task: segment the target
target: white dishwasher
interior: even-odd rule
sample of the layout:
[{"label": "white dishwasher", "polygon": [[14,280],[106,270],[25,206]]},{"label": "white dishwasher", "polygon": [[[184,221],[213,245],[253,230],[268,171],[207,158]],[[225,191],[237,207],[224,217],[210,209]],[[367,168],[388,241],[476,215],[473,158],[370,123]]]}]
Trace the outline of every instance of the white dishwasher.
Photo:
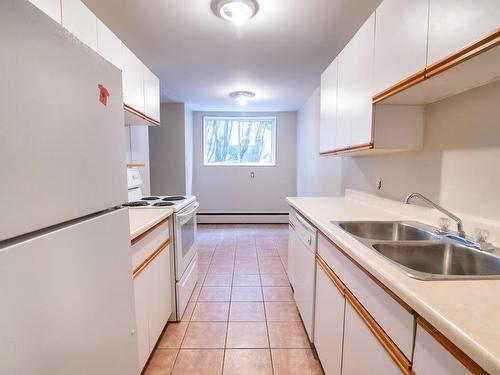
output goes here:
[{"label": "white dishwasher", "polygon": [[315,297],[315,276],[316,268],[315,261],[317,233],[316,228],[307,222],[302,216],[295,212],[295,229],[296,237],[294,253],[295,257],[294,272],[294,298],[301,316],[310,341],[313,342],[313,324]]}]

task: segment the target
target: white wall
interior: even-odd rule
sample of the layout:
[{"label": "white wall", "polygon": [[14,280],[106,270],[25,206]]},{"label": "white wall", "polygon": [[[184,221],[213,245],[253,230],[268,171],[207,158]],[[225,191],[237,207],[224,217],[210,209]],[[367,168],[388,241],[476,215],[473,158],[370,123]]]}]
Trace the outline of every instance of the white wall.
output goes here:
[{"label": "white wall", "polygon": [[[209,112],[193,112],[193,119],[194,148],[193,193],[198,197],[201,213],[284,213],[288,210],[285,197],[296,195],[296,156],[295,152],[296,138],[296,112],[260,113],[243,114],[239,113]],[[203,116],[218,116],[246,116],[276,116],[277,137],[276,154],[276,167],[225,166],[203,166],[202,129]],[[255,171],[255,179],[250,177],[251,171]]]},{"label": "white wall", "polygon": [[[381,196],[401,200],[409,193],[415,191],[423,193],[452,211],[496,220],[500,220],[500,198],[498,194],[500,183],[500,82],[496,82],[429,105],[426,109],[426,120],[423,151],[407,152],[373,156],[357,157],[327,157],[334,163],[341,163],[341,171],[335,172],[331,166],[320,166],[321,160],[317,159],[317,138],[315,125],[303,135],[304,118],[312,119],[309,124],[317,124],[319,113],[318,94],[316,90],[309,100],[299,112],[298,139],[298,159],[299,157],[298,190],[303,195],[321,195],[328,193],[311,187],[311,180],[323,177],[322,185],[336,185],[340,178],[342,195],[346,187],[377,194]],[[376,190],[377,177],[382,177],[383,185],[381,192]],[[332,191],[330,195],[336,195],[336,191]]]},{"label": "white wall", "polygon": [[186,180],[185,185],[186,195],[192,195],[193,189],[193,113],[191,109],[185,104],[184,114],[185,128],[185,178]]},{"label": "white wall", "polygon": [[342,158],[342,188],[354,188],[376,193],[376,179],[381,176],[383,183],[383,189],[379,194],[388,198],[402,199],[409,193],[415,191],[420,192],[439,202],[446,208],[459,212],[500,221],[500,197],[498,193],[500,185],[500,81],[461,94],[430,105],[426,109],[426,121],[423,151],[355,158],[347,157]]},{"label": "white wall", "polygon": [[144,167],[140,167],[139,169],[143,183],[141,188],[144,195],[151,195],[150,182],[150,171],[149,148],[149,126],[125,126],[126,140],[126,157],[127,163],[144,164]]},{"label": "white wall", "polygon": [[149,133],[150,151],[151,175],[151,188],[152,194],[159,195],[165,195],[186,194],[186,172],[185,168],[186,156],[185,104],[181,103],[161,103],[161,126],[151,128]]},{"label": "white wall", "polygon": [[319,156],[319,137],[320,89],[318,87],[299,111],[297,117],[297,194],[300,196],[334,196],[341,195],[341,185],[340,178],[341,162],[340,158],[322,157]]}]

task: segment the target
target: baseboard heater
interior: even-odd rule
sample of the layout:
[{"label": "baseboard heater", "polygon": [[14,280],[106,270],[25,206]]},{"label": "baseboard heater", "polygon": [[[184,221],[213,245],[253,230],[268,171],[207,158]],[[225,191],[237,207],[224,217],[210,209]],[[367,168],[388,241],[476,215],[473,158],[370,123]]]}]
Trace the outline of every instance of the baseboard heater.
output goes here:
[{"label": "baseboard heater", "polygon": [[288,213],[197,213],[197,222],[201,224],[206,223],[221,224],[232,223],[236,224],[257,223],[288,223]]}]

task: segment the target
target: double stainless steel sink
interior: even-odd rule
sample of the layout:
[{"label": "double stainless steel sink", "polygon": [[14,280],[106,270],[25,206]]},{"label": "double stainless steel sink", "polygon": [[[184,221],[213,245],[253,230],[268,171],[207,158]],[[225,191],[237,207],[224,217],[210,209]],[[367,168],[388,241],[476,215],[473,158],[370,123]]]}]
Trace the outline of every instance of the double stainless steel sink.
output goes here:
[{"label": "double stainless steel sink", "polygon": [[408,221],[392,221],[388,222],[374,221],[352,221],[350,222],[332,222],[336,225],[372,249],[378,254],[391,262],[404,272],[410,277],[423,280],[472,279],[500,279],[500,257],[459,243],[443,235],[436,232],[434,228],[420,223]]}]

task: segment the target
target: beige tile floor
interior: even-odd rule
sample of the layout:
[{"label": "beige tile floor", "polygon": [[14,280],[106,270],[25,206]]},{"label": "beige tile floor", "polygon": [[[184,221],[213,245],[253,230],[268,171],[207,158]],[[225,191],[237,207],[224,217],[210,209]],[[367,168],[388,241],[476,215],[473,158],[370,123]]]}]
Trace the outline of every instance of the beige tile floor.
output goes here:
[{"label": "beige tile floor", "polygon": [[146,375],[176,374],[181,375],[212,374],[293,375],[324,374],[309,342],[296,307],[286,273],[287,265],[287,225],[198,225],[198,239],[199,279],[181,323],[169,323],[154,352],[145,371]]}]

